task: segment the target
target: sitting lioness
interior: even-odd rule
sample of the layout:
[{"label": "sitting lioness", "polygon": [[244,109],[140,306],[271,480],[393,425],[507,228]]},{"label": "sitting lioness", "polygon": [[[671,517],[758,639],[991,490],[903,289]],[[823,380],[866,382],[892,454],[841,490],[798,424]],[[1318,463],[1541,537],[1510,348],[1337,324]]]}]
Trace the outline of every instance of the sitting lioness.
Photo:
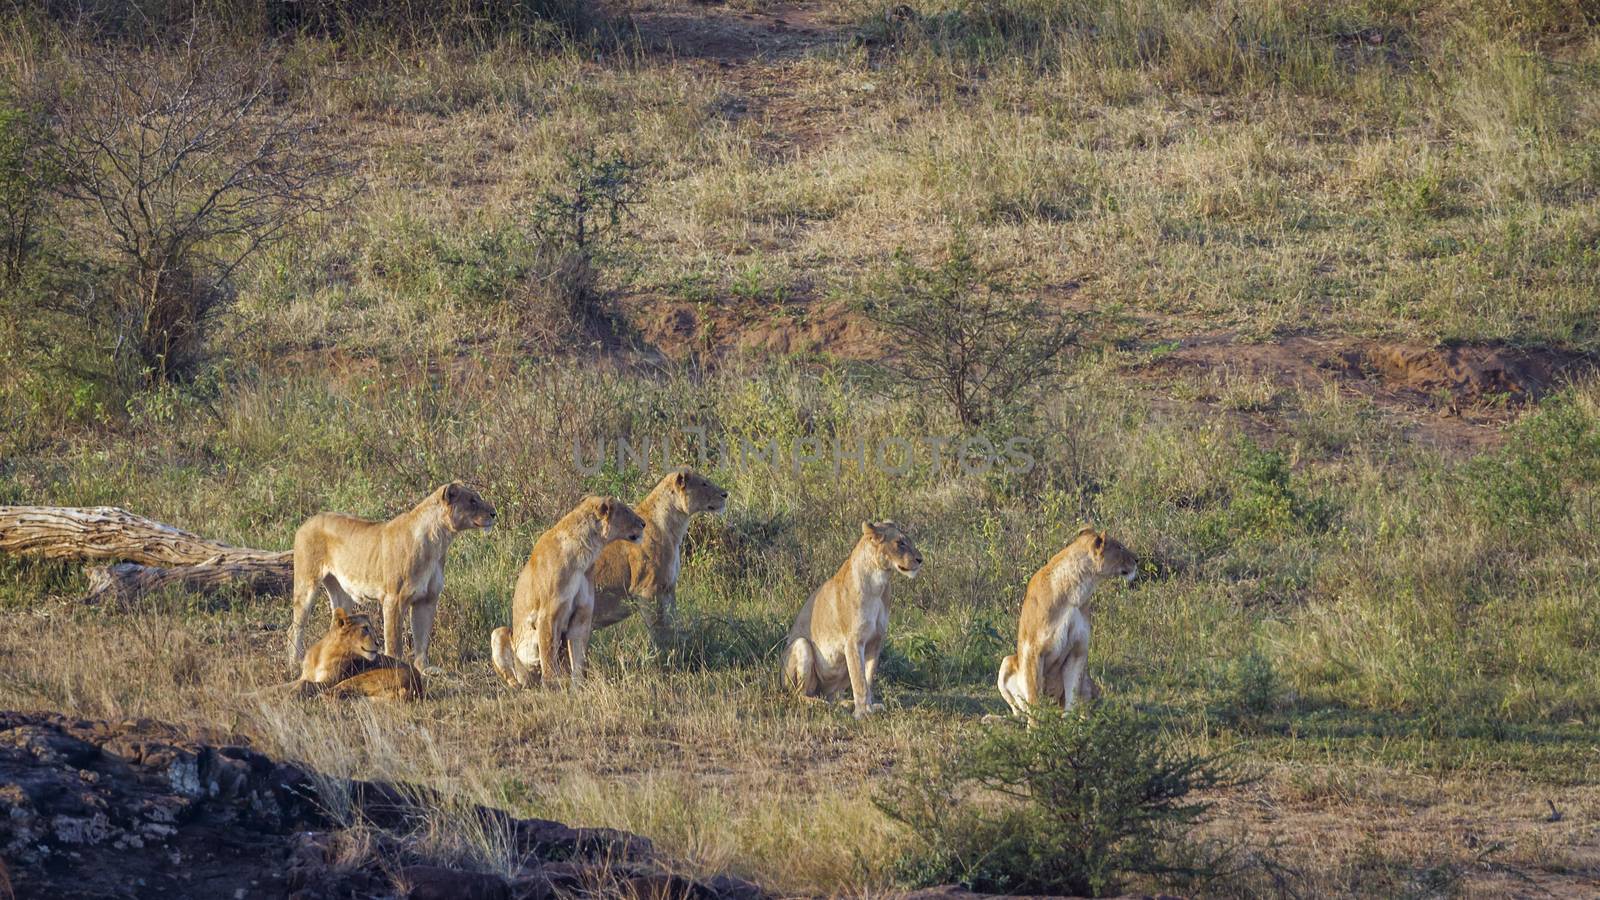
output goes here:
[{"label": "sitting lioness", "polygon": [[805,603],[789,632],[782,673],[784,684],[804,697],[830,700],[848,686],[853,694],[855,717],[860,718],[883,708],[874,699],[873,686],[879,655],[888,627],[891,573],[897,572],[914,579],[924,559],[896,523],[887,521],[878,523],[861,522],[861,536],[847,560]]},{"label": "sitting lioness", "polygon": [[302,659],[304,623],[319,584],[326,589],[332,606],[349,610],[357,600],[381,602],[385,654],[401,656],[402,612],[409,610],[415,663],[419,669],[427,669],[429,641],[443,582],[446,551],[457,533],[474,528],[491,529],[496,510],[475,491],[458,481],[443,485],[410,510],[382,523],[335,513],[323,513],[312,517],[297,530],[294,546],[294,608],[288,643],[292,664]]},{"label": "sitting lioness", "polygon": [[1013,663],[1018,677],[1009,677],[1003,661],[998,681],[1001,692],[1014,713],[1023,714],[1028,706],[1050,701],[1070,710],[1086,685],[1097,692],[1086,672],[1090,627],[1086,603],[1101,578],[1121,578],[1131,583],[1137,574],[1137,562],[1132,553],[1114,539],[1086,527],[1030,579],[1020,616],[1017,653],[1006,660]]},{"label": "sitting lioness", "polygon": [[601,629],[622,621],[631,614],[630,596],[654,605],[649,624],[652,636],[659,647],[671,636],[675,614],[675,590],[680,570],[680,548],[692,514],[720,512],[726,505],[728,492],[690,469],[680,468],[666,475],[634,509],[646,523],[641,542],[614,542],[604,547],[589,574],[595,590],[594,629]]},{"label": "sitting lioness", "polygon": [[553,684],[561,671],[559,656],[565,649],[574,686],[581,682],[585,670],[587,649],[592,630],[595,595],[588,574],[597,556],[609,542],[620,540],[636,543],[641,540],[646,524],[633,510],[616,498],[590,496],[540,536],[519,575],[514,592],[512,626],[498,628],[491,634],[491,659],[497,672],[512,687],[529,687],[536,671],[542,683]]}]

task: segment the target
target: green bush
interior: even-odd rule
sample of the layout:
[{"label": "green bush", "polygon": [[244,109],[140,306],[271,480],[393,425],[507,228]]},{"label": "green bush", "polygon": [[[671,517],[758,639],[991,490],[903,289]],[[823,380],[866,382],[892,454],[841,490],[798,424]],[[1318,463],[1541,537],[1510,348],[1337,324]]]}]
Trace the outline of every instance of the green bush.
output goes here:
[{"label": "green bush", "polygon": [[107,36],[162,40],[180,38],[197,27],[222,28],[258,40],[299,33],[339,38],[382,36],[413,44],[458,41],[482,43],[499,37],[539,38],[553,31],[576,33],[590,21],[584,0],[436,0],[427,4],[408,0],[47,0],[41,5],[46,16]]},{"label": "green bush", "polygon": [[527,215],[533,274],[531,295],[526,305],[534,326],[544,331],[553,342],[576,333],[585,337],[603,337],[618,324],[600,286],[601,266],[614,259],[626,237],[632,209],[643,199],[645,166],[621,153],[604,157],[591,148],[566,155],[565,167],[557,179],[531,202]]},{"label": "green bush", "polygon": [[1485,518],[1507,532],[1537,533],[1569,518],[1578,492],[1591,492],[1600,485],[1600,414],[1578,394],[1570,391],[1549,398],[1513,426],[1511,438],[1499,452],[1477,458],[1463,470],[1465,484]]},{"label": "green bush", "polygon": [[1263,449],[1249,439],[1241,438],[1239,444],[1239,460],[1228,488],[1227,502],[1214,509],[1198,523],[1196,534],[1202,543],[1218,551],[1241,539],[1271,542],[1290,536],[1324,532],[1331,525],[1335,511],[1331,502],[1323,497],[1309,495],[1295,482],[1287,457],[1280,451]]},{"label": "green bush", "polygon": [[937,265],[924,268],[903,251],[895,253],[891,272],[874,285],[860,310],[894,339],[890,345],[898,350],[891,372],[911,385],[934,391],[948,401],[962,426],[971,429],[1007,412],[1041,381],[1041,377],[1078,338],[1079,317],[1024,294],[1004,274],[981,266],[969,241],[958,233]]},{"label": "green bush", "polygon": [[886,814],[907,826],[917,841],[900,861],[901,877],[915,885],[958,883],[978,892],[1101,895],[1120,890],[1127,876],[1140,874],[1190,879],[1214,874],[1215,867],[1196,853],[1185,832],[1205,817],[1210,804],[1192,798],[1192,793],[1235,783],[1229,772],[1213,758],[1174,750],[1150,722],[1116,704],[1104,703],[1066,713],[1041,707],[1031,730],[1009,720],[987,727],[968,747],[905,768],[875,800]]},{"label": "green bush", "polygon": [[1272,659],[1253,647],[1249,652],[1230,661],[1224,672],[1223,691],[1212,712],[1221,718],[1239,725],[1253,725],[1261,717],[1276,708],[1283,692],[1282,681]]}]

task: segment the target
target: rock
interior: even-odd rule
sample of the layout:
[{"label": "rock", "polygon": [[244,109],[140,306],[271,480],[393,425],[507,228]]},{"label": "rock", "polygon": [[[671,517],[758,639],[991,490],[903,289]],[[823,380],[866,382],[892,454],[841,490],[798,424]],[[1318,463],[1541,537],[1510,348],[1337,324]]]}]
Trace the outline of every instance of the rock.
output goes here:
[{"label": "rock", "polygon": [[[414,786],[321,778],[257,752],[236,736],[145,720],[98,722],[53,714],[0,712],[0,874],[9,875],[10,889],[0,896],[105,898],[190,896],[313,900],[390,897],[545,900],[566,891],[626,892],[628,896],[752,900],[765,896],[756,885],[725,877],[704,882],[663,873],[649,840],[611,829],[576,828],[543,819],[519,819],[489,807],[475,811],[485,823],[511,836],[524,867],[511,878],[449,868],[421,856],[412,836],[425,831],[437,792]],[[352,832],[330,817],[329,809],[348,809],[364,826]]]},{"label": "rock", "polygon": [[397,881],[406,900],[508,900],[511,896],[510,885],[503,879],[493,874],[459,871],[433,865],[414,865],[401,869]]}]

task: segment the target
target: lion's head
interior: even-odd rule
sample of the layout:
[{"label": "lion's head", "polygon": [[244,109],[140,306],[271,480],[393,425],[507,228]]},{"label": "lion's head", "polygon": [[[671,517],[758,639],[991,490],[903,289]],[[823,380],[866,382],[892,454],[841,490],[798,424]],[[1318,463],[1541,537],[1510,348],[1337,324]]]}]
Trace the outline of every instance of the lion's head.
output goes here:
[{"label": "lion's head", "polygon": [[1138,568],[1137,558],[1122,544],[1102,531],[1097,532],[1092,528],[1083,528],[1078,535],[1074,543],[1082,543],[1093,561],[1093,571],[1099,578],[1119,578],[1130,583],[1135,580]]},{"label": "lion's head", "polygon": [[458,480],[441,487],[440,495],[446,509],[451,531],[461,531],[473,528],[490,529],[494,524],[496,517],[496,509],[476,491]]},{"label": "lion's head", "polygon": [[335,637],[334,649],[353,656],[358,656],[367,661],[375,660],[379,654],[379,646],[377,634],[370,617],[363,613],[351,613],[342,608],[336,607],[333,611],[333,621],[329,633]]},{"label": "lion's head", "polygon": [[893,521],[873,523],[863,521],[861,525],[863,541],[869,542],[885,568],[893,568],[909,578],[915,578],[923,563],[923,557],[902,529]]},{"label": "lion's head", "polygon": [[637,543],[642,539],[645,523],[631,507],[614,497],[602,497],[592,496],[585,499],[585,504],[592,507],[602,527],[601,536],[607,542],[620,540]]},{"label": "lion's head", "polygon": [[673,489],[677,492],[683,509],[691,514],[705,512],[721,512],[725,507],[729,495],[727,491],[708,479],[688,468],[680,468],[669,476]]}]

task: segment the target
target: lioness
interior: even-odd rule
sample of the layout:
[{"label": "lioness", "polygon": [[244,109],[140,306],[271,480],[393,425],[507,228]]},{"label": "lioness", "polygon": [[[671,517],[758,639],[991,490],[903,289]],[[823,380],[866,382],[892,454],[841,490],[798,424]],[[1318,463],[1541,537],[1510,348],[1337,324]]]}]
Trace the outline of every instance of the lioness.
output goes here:
[{"label": "lioness", "polygon": [[1090,625],[1085,606],[1099,579],[1114,577],[1133,582],[1137,572],[1137,560],[1121,543],[1091,528],[1085,528],[1030,579],[1021,612],[1014,666],[1020,678],[1008,678],[1003,661],[998,686],[1013,712],[1023,713],[1028,705],[1052,701],[1070,710],[1085,684]]},{"label": "lioness", "polygon": [[909,578],[916,577],[924,559],[896,522],[875,523],[861,522],[861,537],[840,569],[806,601],[789,633],[782,671],[785,685],[805,697],[831,699],[847,686],[852,690],[856,718],[883,709],[874,699],[873,684],[880,651],[888,629],[891,572],[898,571]]},{"label": "lioness", "polygon": [[329,631],[308,649],[302,663],[300,682],[324,684],[339,681],[353,674],[361,662],[374,662],[379,656],[376,635],[369,616],[362,613],[352,613],[342,608],[335,608]]},{"label": "lioness", "polygon": [[292,664],[301,660],[305,619],[319,584],[326,589],[332,606],[349,610],[357,599],[381,601],[385,654],[401,656],[401,612],[409,608],[415,664],[420,670],[428,667],[428,646],[442,584],[446,551],[457,533],[473,528],[490,529],[495,521],[495,509],[475,491],[458,481],[444,484],[410,510],[382,523],[336,513],[323,513],[312,517],[297,530],[294,546],[294,608],[288,643]]},{"label": "lioness", "polygon": [[542,682],[553,683],[560,671],[559,652],[566,648],[573,685],[582,681],[593,620],[595,594],[587,573],[606,544],[619,540],[637,543],[642,537],[646,524],[633,510],[616,498],[590,496],[540,536],[519,575],[514,592],[512,626],[498,628],[491,634],[491,659],[496,670],[510,687],[527,687],[536,669]]},{"label": "lioness", "polygon": [[675,612],[675,590],[680,568],[680,548],[692,514],[720,512],[726,505],[729,492],[686,467],[667,474],[634,509],[646,522],[641,542],[615,542],[605,546],[588,574],[595,590],[594,629],[601,629],[622,621],[631,614],[630,596],[655,605],[649,628],[658,646],[671,634]]},{"label": "lioness", "polygon": [[328,632],[307,650],[302,663],[300,677],[293,681],[268,688],[261,692],[261,696],[312,697],[322,693],[335,684],[372,669],[401,663],[380,653],[376,633],[369,616],[363,613],[352,613],[336,606]]}]

